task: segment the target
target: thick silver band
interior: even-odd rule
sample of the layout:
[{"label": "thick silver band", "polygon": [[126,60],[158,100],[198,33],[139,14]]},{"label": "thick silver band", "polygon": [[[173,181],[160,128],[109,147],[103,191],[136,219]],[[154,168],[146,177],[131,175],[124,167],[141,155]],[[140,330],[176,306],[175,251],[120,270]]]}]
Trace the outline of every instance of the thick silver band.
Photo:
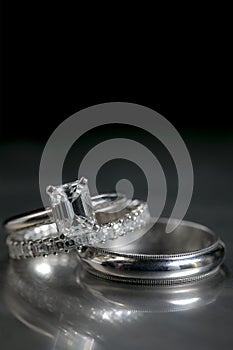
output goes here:
[{"label": "thick silver band", "polygon": [[114,281],[130,283],[166,285],[189,282],[200,279],[216,273],[223,261],[225,253],[225,247],[223,242],[217,237],[215,233],[204,226],[195,223],[184,221],[170,234],[166,234],[165,230],[167,223],[167,219],[160,219],[151,230],[138,240],[129,245],[116,250],[106,249],[102,249],[95,247],[89,247],[82,252],[82,258],[85,263],[87,271],[96,276]]}]

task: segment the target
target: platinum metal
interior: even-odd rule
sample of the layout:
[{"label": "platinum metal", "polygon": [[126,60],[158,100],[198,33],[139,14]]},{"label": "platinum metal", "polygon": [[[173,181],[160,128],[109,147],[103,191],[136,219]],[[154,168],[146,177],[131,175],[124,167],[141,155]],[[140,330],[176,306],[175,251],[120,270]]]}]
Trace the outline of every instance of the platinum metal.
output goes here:
[{"label": "platinum metal", "polygon": [[[15,232],[27,229],[33,227],[37,227],[39,226],[53,223],[54,221],[52,214],[52,209],[48,207],[48,208],[44,209],[44,208],[39,209],[29,212],[24,215],[18,215],[11,218],[5,221],[4,226],[6,231],[11,234]],[[103,212],[107,209],[112,206],[123,206],[127,202],[127,198],[124,194],[116,193],[109,193],[107,194],[103,194],[91,197],[93,206],[95,211],[98,212],[100,211]]]},{"label": "platinum metal", "polygon": [[[150,216],[147,204],[144,202],[136,200],[130,200],[122,211],[111,213],[105,212],[105,207],[102,211],[96,212],[96,216],[98,224],[98,231],[91,230],[88,232],[78,232],[69,236],[62,236],[58,234],[56,225],[52,222],[44,224],[41,223],[42,218],[39,219],[40,224],[35,226],[35,224],[31,225],[26,225],[24,229],[12,231],[7,238],[7,243],[10,257],[16,259],[43,256],[65,252],[69,252],[74,249],[79,250],[86,246],[99,244],[103,244],[109,240],[115,240],[131,232],[134,236],[134,230],[142,230],[147,224]],[[24,223],[16,223],[18,219],[14,219],[6,224],[8,227],[8,232],[11,224],[18,227],[25,224],[25,215],[23,220],[19,219]],[[34,214],[32,214],[32,219],[34,223],[35,218]],[[99,196],[98,201],[103,199],[103,196]],[[30,222],[30,213],[27,218]],[[135,239],[138,237],[135,234]]]},{"label": "platinum metal", "polygon": [[114,281],[129,283],[167,285],[190,282],[204,278],[216,273],[223,261],[225,254],[225,245],[215,233],[206,227],[192,222],[184,221],[170,234],[166,234],[165,230],[167,223],[167,219],[159,219],[152,229],[146,233],[143,237],[129,245],[114,251],[110,249],[101,249],[97,247],[87,247],[81,254],[86,267],[87,271],[96,276]]}]

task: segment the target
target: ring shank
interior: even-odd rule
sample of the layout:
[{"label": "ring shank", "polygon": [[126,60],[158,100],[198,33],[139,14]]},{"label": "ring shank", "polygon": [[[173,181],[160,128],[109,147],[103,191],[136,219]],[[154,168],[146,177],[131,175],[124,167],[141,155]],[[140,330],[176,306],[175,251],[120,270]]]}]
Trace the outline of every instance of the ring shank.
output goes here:
[{"label": "ring shank", "polygon": [[[4,223],[5,230],[9,233],[13,233],[19,231],[43,225],[54,223],[52,212],[52,208],[42,208],[30,212],[23,215],[16,216],[9,219]],[[91,197],[93,207],[96,212],[105,212],[112,211],[116,206],[118,211],[127,204],[127,199],[125,195],[118,193],[109,193],[107,194],[103,194]]]}]

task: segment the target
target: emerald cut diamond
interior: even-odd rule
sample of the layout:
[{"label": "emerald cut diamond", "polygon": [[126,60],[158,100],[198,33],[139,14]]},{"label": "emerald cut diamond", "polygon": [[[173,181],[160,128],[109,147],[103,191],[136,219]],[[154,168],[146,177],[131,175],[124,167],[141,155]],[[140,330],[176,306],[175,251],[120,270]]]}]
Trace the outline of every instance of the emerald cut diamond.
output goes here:
[{"label": "emerald cut diamond", "polygon": [[69,183],[59,186],[47,186],[47,192],[49,196],[53,215],[57,226],[58,232],[62,235],[71,235],[78,232],[93,229],[93,227],[96,223],[95,215],[88,186],[88,181],[83,176],[81,179],[74,182]]}]

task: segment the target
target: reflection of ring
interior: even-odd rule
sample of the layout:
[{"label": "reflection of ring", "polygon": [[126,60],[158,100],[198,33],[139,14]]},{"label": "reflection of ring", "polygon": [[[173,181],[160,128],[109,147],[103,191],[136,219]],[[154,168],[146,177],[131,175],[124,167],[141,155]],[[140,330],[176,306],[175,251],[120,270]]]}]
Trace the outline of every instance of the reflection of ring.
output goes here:
[{"label": "reflection of ring", "polygon": [[82,252],[82,257],[89,272],[94,275],[111,280],[121,282],[148,284],[168,285],[172,284],[190,282],[204,278],[216,273],[223,261],[225,250],[224,244],[210,229],[198,224],[184,221],[171,233],[166,235],[165,230],[167,223],[167,219],[160,219],[151,230],[146,233],[143,237],[131,244],[113,251],[109,249],[102,249],[95,247],[89,247]]},{"label": "reflection of ring", "polygon": [[[11,261],[6,275],[5,292],[5,298],[10,309],[18,319],[29,327],[44,334],[50,333],[52,337],[57,336],[58,330],[61,336],[69,339],[75,335],[76,346],[82,335],[88,335],[96,341],[101,337],[102,341],[108,339],[110,327],[119,325],[124,326],[133,320],[133,328],[137,319],[145,320],[148,313],[174,312],[197,308],[215,301],[221,292],[225,275],[221,268],[218,274],[206,280],[199,281],[188,285],[174,286],[167,288],[150,288],[146,287],[132,288],[128,285],[120,285],[102,280],[96,281],[96,279],[83,271],[74,251],[70,255],[50,256],[45,260],[43,258],[23,260],[18,263]],[[67,276],[62,280],[61,275]],[[60,319],[61,311],[64,316]],[[78,346],[74,348],[87,348]]]},{"label": "reflection of ring", "polygon": [[207,279],[203,279],[189,284],[174,285],[166,288],[158,286],[154,288],[147,285],[143,286],[139,285],[140,286],[135,285],[133,289],[131,285],[127,284],[109,283],[109,280],[97,279],[84,271],[77,277],[81,282],[85,290],[92,292],[93,296],[97,296],[104,303],[111,303],[112,308],[122,305],[128,310],[132,310],[133,312],[160,313],[168,312],[183,311],[197,308],[214,302],[220,293],[223,287],[223,282],[226,276],[224,270],[220,268],[219,272]]},{"label": "reflection of ring", "polygon": [[105,194],[93,197],[90,196],[86,178],[82,178],[72,183],[59,186],[49,186],[47,189],[50,199],[51,209],[41,210],[19,217],[8,220],[4,225],[9,234],[7,241],[9,248],[9,253],[12,258],[23,258],[54,254],[87,245],[94,245],[123,236],[127,233],[146,226],[149,218],[148,208],[146,203],[138,200],[127,200],[125,196],[117,193]]}]

